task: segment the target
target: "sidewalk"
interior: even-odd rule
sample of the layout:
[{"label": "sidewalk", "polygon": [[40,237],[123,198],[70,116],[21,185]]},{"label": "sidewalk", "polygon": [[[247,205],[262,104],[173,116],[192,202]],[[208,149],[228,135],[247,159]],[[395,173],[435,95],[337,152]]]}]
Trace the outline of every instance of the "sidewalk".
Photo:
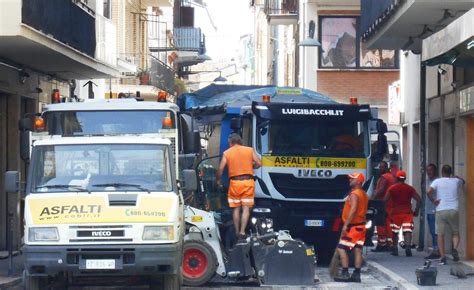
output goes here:
[{"label": "sidewalk", "polygon": [[13,286],[17,285],[22,282],[23,261],[23,257],[20,255],[14,256],[13,261],[13,275],[8,276],[8,271],[9,265],[8,254],[4,252],[0,252],[0,289],[7,289]]},{"label": "sidewalk", "polygon": [[436,286],[421,286],[417,284],[415,270],[423,266],[424,262],[424,257],[428,254],[425,252],[420,252],[413,250],[413,257],[406,257],[404,250],[400,249],[398,257],[391,256],[389,252],[383,253],[374,253],[369,249],[365,257],[370,268],[389,278],[396,283],[399,289],[448,289],[452,290],[457,289],[474,289],[474,276],[470,276],[466,279],[460,279],[454,276],[450,275],[451,266],[460,265],[464,268],[466,272],[474,272],[474,264],[471,262],[453,262],[448,255],[448,265],[439,265],[437,261],[432,261],[432,266],[437,267],[437,273]]}]

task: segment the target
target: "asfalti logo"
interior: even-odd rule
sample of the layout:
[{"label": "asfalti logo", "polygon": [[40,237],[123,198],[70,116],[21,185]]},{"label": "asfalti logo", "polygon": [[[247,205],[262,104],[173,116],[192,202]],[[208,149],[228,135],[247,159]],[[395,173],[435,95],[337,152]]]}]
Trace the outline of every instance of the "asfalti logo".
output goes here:
[{"label": "asfalti logo", "polygon": [[92,216],[98,217],[102,210],[101,205],[96,205],[90,204],[88,205],[71,205],[53,206],[49,206],[43,207],[39,216],[39,220],[50,219],[56,219],[61,218],[65,219],[72,218],[77,218],[94,217]]}]

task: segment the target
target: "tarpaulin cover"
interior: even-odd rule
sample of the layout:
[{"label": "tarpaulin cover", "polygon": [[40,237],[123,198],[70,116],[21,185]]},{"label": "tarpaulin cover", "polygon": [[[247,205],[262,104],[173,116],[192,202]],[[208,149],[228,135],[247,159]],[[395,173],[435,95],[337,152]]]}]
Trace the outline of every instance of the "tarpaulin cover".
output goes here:
[{"label": "tarpaulin cover", "polygon": [[247,105],[251,105],[252,101],[262,102],[262,95],[271,95],[271,102],[315,103],[320,104],[338,104],[337,102],[322,94],[310,90],[290,87],[262,86],[228,85],[220,85],[212,84],[202,89],[191,93],[186,93],[179,96],[177,100],[178,105],[182,111],[207,107],[208,108],[225,105],[228,108],[239,108]]}]

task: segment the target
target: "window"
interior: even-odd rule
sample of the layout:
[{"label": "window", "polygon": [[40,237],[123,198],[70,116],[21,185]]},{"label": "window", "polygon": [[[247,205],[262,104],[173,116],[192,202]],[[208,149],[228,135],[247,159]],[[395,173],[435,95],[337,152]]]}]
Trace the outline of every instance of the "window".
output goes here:
[{"label": "window", "polygon": [[169,155],[167,146],[156,144],[90,144],[70,145],[59,144],[55,145],[44,145],[35,147],[33,151],[34,167],[32,178],[32,192],[39,193],[61,192],[130,190],[141,191],[172,191],[172,187]]},{"label": "window", "polygon": [[372,68],[389,69],[398,67],[398,56],[395,50],[373,49],[367,49],[366,44],[361,42],[359,34],[359,17],[346,17],[324,16],[320,18],[320,32],[319,39],[321,39],[322,47],[320,51],[320,59],[319,64],[320,68]]},{"label": "window", "polygon": [[106,18],[111,19],[111,1],[109,0],[103,0],[103,16]]}]

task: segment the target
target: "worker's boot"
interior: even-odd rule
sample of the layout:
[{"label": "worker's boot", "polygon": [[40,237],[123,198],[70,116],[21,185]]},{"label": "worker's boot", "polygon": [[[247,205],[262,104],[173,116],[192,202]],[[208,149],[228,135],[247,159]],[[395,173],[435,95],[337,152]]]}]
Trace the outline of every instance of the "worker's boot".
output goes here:
[{"label": "worker's boot", "polygon": [[387,246],[385,245],[379,245],[379,244],[373,249],[370,250],[373,252],[386,252],[387,250]]},{"label": "worker's boot", "polygon": [[350,278],[350,282],[362,283],[361,282],[360,272],[358,272],[354,271],[351,276]]},{"label": "worker's boot", "polygon": [[334,281],[339,282],[350,282],[351,280],[351,276],[349,274],[348,270],[342,270],[338,275],[334,277]]},{"label": "worker's boot", "polygon": [[411,247],[406,247],[405,252],[407,257],[412,257],[412,254]]},{"label": "worker's boot", "polygon": [[391,253],[390,254],[394,256],[398,256],[398,246],[396,245],[394,245],[391,250]]},{"label": "worker's boot", "polygon": [[425,257],[425,259],[430,260],[436,260],[441,258],[441,257],[438,250],[433,250],[429,256]]}]

